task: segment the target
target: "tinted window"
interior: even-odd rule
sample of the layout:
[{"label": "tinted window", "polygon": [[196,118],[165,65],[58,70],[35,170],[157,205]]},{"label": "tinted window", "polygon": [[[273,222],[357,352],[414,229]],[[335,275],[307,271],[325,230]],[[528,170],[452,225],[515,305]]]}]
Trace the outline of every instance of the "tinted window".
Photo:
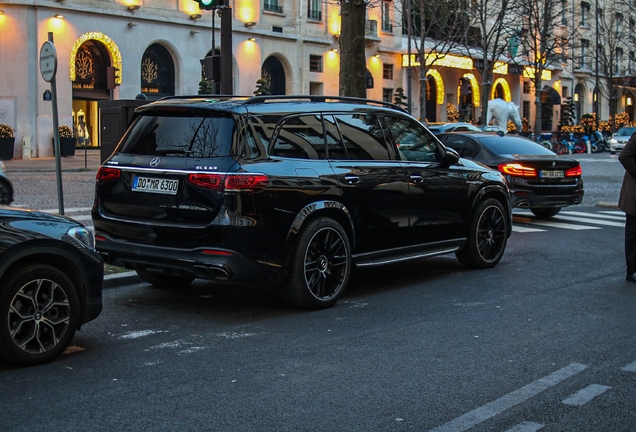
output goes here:
[{"label": "tinted window", "polygon": [[449,147],[457,151],[461,157],[468,158],[474,158],[480,150],[477,145],[470,140],[464,137],[460,136],[450,136],[445,139],[444,144]]},{"label": "tinted window", "polygon": [[335,116],[345,149],[347,159],[360,160],[387,160],[391,159],[383,129],[381,126],[377,115],[369,114],[358,114],[350,115],[340,114]]},{"label": "tinted window", "polygon": [[346,159],[346,154],[334,117],[331,115],[324,115],[323,117],[328,156],[329,159]]},{"label": "tinted window", "polygon": [[278,132],[271,154],[277,156],[298,158],[305,159],[324,159],[325,155],[325,138],[320,114],[303,116],[292,117],[284,120]]},{"label": "tinted window", "polygon": [[395,116],[385,116],[385,120],[402,160],[415,161],[437,161],[437,154],[438,146],[434,137],[419,124],[409,119]]},{"label": "tinted window", "polygon": [[119,151],[123,153],[128,153],[142,155],[163,155],[202,158],[209,157],[230,156],[231,151],[234,122],[232,118],[224,117],[197,117],[141,116],[134,124]]},{"label": "tinted window", "polygon": [[509,154],[532,155],[554,155],[555,153],[548,149],[532,141],[522,138],[508,136],[504,137],[493,136],[480,138],[479,141],[496,154]]}]

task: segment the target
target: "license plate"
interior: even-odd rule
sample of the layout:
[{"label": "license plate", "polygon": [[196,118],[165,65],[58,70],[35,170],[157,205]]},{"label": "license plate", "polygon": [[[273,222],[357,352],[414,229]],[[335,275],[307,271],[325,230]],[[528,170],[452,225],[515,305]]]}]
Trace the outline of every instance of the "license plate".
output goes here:
[{"label": "license plate", "polygon": [[541,178],[563,178],[564,176],[564,171],[560,170],[542,170],[541,173]]},{"label": "license plate", "polygon": [[179,181],[170,179],[142,177],[135,176],[132,187],[132,191],[137,191],[154,193],[175,195],[178,189]]}]

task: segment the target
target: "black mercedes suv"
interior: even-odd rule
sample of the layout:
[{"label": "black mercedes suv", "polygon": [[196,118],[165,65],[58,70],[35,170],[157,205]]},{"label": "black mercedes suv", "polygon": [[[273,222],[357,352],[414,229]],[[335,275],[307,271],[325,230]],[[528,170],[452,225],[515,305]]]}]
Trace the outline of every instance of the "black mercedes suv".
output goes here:
[{"label": "black mercedes suv", "polygon": [[136,108],[136,117],[112,155],[103,163],[96,176],[96,195],[92,213],[98,249],[108,263],[133,269],[148,283],[161,286],[180,286],[200,277],[221,283],[276,283],[282,299],[290,305],[316,310],[333,305],[343,295],[353,266],[372,266],[454,252],[463,265],[475,268],[493,267],[500,261],[512,229],[508,187],[500,173],[459,157],[454,150],[445,148],[421,123],[393,104],[363,99],[325,96],[280,96],[230,97],[170,97]]}]

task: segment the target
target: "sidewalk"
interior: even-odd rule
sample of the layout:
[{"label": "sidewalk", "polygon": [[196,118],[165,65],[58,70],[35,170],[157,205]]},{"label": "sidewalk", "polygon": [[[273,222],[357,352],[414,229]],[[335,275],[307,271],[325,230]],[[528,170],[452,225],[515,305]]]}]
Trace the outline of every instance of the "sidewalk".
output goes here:
[{"label": "sidewalk", "polygon": [[[61,166],[62,171],[97,171],[101,163],[100,149],[96,148],[90,149],[76,149],[74,156],[60,158]],[[56,157],[44,157],[40,158],[3,160],[7,172],[39,172],[56,171]]]}]

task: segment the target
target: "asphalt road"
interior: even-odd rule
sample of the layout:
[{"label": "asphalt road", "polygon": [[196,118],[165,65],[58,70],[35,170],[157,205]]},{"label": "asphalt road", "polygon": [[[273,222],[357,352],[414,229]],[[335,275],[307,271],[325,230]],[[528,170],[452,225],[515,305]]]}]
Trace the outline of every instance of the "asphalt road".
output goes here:
[{"label": "asphalt road", "polygon": [[[558,216],[556,225],[539,225],[528,212],[515,212],[514,231],[503,259],[496,268],[482,271],[464,270],[452,256],[357,271],[344,298],[334,308],[316,313],[281,307],[270,289],[217,287],[201,280],[180,289],[156,289],[140,283],[104,290],[104,313],[78,333],[69,352],[51,364],[23,369],[0,365],[0,431],[66,430],[247,431],[568,431],[633,431],[636,427],[636,286],[624,281],[622,213],[605,205],[617,201],[623,170],[611,155],[582,155],[586,195],[583,206],[571,207]],[[46,208],[57,207],[45,198],[41,198]]]}]

